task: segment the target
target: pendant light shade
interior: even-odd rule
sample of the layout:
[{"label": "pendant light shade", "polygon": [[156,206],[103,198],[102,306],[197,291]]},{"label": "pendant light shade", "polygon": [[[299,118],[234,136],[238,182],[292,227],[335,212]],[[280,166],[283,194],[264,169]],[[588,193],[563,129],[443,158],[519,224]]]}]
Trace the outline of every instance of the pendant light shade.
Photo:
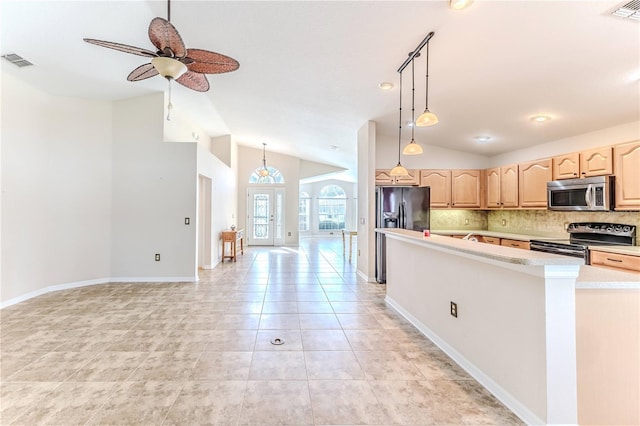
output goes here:
[{"label": "pendant light shade", "polygon": [[402,71],[400,71],[399,104],[399,124],[398,147],[398,162],[396,166],[390,171],[390,175],[395,177],[406,176],[409,174],[406,168],[402,166],[400,159],[401,151],[402,124]]},{"label": "pendant light shade", "polygon": [[[405,146],[402,152],[405,155],[418,155],[423,153],[423,150],[421,146],[415,142],[415,137],[414,139],[415,131],[415,74],[414,61],[412,58],[411,62],[412,68],[412,112],[411,139],[410,143]],[[419,56],[419,53],[413,57]]]},{"label": "pendant light shade", "polygon": [[258,174],[263,177],[269,176],[270,173],[266,165],[266,143],[263,143],[263,154],[262,167],[258,170]]},{"label": "pendant light shade", "polygon": [[419,116],[414,125],[421,127],[430,126],[438,123],[438,119],[436,115],[429,111],[428,104],[429,73],[429,45],[427,42],[426,65],[426,74],[425,79],[426,83],[425,90],[425,109],[423,113]]}]

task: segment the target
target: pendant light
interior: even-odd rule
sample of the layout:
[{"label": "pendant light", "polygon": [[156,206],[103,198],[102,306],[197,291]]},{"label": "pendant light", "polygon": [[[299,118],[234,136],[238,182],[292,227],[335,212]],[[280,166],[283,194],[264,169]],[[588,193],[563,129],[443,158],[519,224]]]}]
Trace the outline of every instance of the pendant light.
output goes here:
[{"label": "pendant light", "polygon": [[[415,74],[414,59],[411,60],[412,70],[412,110],[411,133],[411,140],[409,144],[405,146],[402,152],[405,155],[418,155],[423,153],[423,150],[421,146],[415,142],[414,136],[415,132]],[[419,56],[419,54],[415,54],[414,58]]]},{"label": "pendant light", "polygon": [[436,115],[430,112],[428,108],[428,98],[429,76],[429,45],[427,42],[426,65],[426,72],[425,105],[425,110],[418,118],[415,124],[416,125],[421,127],[434,125],[434,124],[438,123],[438,119]]},{"label": "pendant light", "polygon": [[402,72],[400,72],[400,84],[399,93],[400,91],[399,100],[399,125],[398,148],[398,163],[390,172],[390,176],[398,177],[403,176],[408,176],[408,172],[406,168],[402,166],[400,159],[401,151],[402,124]]},{"label": "pendant light", "polygon": [[258,170],[258,174],[262,177],[268,177],[270,173],[266,165],[266,143],[263,143],[263,154],[262,167]]}]

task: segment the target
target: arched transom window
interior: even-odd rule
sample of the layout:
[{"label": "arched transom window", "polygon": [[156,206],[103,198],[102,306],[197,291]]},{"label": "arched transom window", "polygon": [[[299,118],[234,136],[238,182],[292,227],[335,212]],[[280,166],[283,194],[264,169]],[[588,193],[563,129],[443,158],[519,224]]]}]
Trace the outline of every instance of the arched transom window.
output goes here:
[{"label": "arched transom window", "polygon": [[270,166],[266,166],[269,171],[269,175],[265,176],[261,176],[259,173],[261,167],[257,168],[252,174],[249,179],[249,184],[285,184],[284,178],[279,170]]}]

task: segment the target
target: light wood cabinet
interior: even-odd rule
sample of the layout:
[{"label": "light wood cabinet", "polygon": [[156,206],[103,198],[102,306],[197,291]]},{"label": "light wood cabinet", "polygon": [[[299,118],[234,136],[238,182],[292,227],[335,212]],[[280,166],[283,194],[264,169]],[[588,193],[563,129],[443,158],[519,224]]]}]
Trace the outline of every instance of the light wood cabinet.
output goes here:
[{"label": "light wood cabinet", "polygon": [[605,147],[596,149],[580,152],[580,173],[581,177],[589,177],[594,176],[609,175],[613,173],[613,152],[612,147]]},{"label": "light wood cabinet", "polygon": [[580,175],[580,153],[573,153],[559,156],[552,158],[553,180],[557,180],[573,178],[578,178]]},{"label": "light wood cabinet", "polygon": [[423,187],[430,186],[430,204],[432,208],[446,208],[450,206],[451,202],[451,170],[420,170],[419,186]]},{"label": "light wood cabinet", "polygon": [[552,162],[550,158],[542,160],[518,164],[519,174],[518,178],[519,186],[519,206],[524,208],[539,207],[547,207],[547,182],[552,180]]},{"label": "light wood cabinet", "polygon": [[431,208],[481,208],[481,193],[482,183],[480,170],[420,170],[420,187],[429,186],[431,189]]},{"label": "light wood cabinet", "polygon": [[508,239],[501,239],[501,245],[504,246],[523,249],[529,250],[530,248],[530,243],[527,241],[516,240]]},{"label": "light wood cabinet", "polygon": [[603,147],[600,148],[567,154],[559,156],[553,158],[553,180],[557,180],[573,178],[609,175],[613,173],[613,151],[612,147]]},{"label": "light wood cabinet", "polygon": [[483,236],[482,238],[482,242],[495,245],[501,245],[501,239],[496,237]]},{"label": "light wood cabinet", "polygon": [[453,208],[481,208],[481,191],[482,187],[481,172],[480,170],[452,170],[451,175],[451,204]]},{"label": "light wood cabinet", "polygon": [[413,186],[418,185],[418,179],[419,177],[418,170],[412,169],[408,169],[409,176],[401,176],[395,177],[390,175],[390,169],[377,169],[375,175],[375,185],[386,185]]},{"label": "light wood cabinet", "polygon": [[636,256],[620,254],[594,250],[590,250],[590,265],[627,272],[636,273],[640,273],[640,256]]},{"label": "light wood cabinet", "polygon": [[498,168],[494,168],[486,170],[486,207],[490,209],[502,208],[506,207],[511,208],[519,207],[518,192],[518,165],[511,165]]},{"label": "light wood cabinet", "polygon": [[629,143],[615,146],[613,149],[614,153],[615,189],[615,210],[640,210],[640,141],[636,141]]}]

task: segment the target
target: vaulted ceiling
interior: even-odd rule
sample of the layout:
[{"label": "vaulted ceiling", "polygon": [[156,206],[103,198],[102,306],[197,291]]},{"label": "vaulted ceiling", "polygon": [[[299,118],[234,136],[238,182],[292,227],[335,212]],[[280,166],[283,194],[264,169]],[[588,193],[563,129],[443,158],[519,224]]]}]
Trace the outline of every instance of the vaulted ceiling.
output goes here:
[{"label": "vaulted ceiling", "polygon": [[[232,133],[241,144],[258,148],[266,141],[270,150],[355,170],[357,130],[368,120],[377,121],[379,137],[387,143],[397,143],[399,79],[397,69],[430,30],[436,33],[430,43],[429,107],[441,119],[437,126],[416,129],[416,142],[486,155],[493,155],[640,119],[640,23],[610,15],[623,1],[476,1],[471,7],[458,11],[450,9],[447,1],[172,1],[171,22],[177,27],[188,47],[212,50],[236,58],[241,64],[237,72],[209,76],[212,89],[203,95],[174,84],[175,101],[191,104],[191,112],[212,137]],[[159,77],[133,83],[125,80],[130,71],[148,60],[82,42],[83,36],[153,49],[146,32],[150,21],[157,16],[167,17],[165,1],[4,1],[1,7],[1,54],[17,53],[36,65],[21,69],[2,60],[2,72],[11,73],[54,95],[109,100],[121,99],[166,90],[166,81]],[[415,62],[416,115],[424,109],[425,54]],[[403,126],[411,119],[411,65],[403,75]],[[540,124],[529,120],[533,114],[549,114],[554,120]],[[394,82],[392,91],[379,90],[379,82]],[[489,143],[479,144],[475,136],[491,136]],[[402,138],[408,143],[408,130]]]}]

